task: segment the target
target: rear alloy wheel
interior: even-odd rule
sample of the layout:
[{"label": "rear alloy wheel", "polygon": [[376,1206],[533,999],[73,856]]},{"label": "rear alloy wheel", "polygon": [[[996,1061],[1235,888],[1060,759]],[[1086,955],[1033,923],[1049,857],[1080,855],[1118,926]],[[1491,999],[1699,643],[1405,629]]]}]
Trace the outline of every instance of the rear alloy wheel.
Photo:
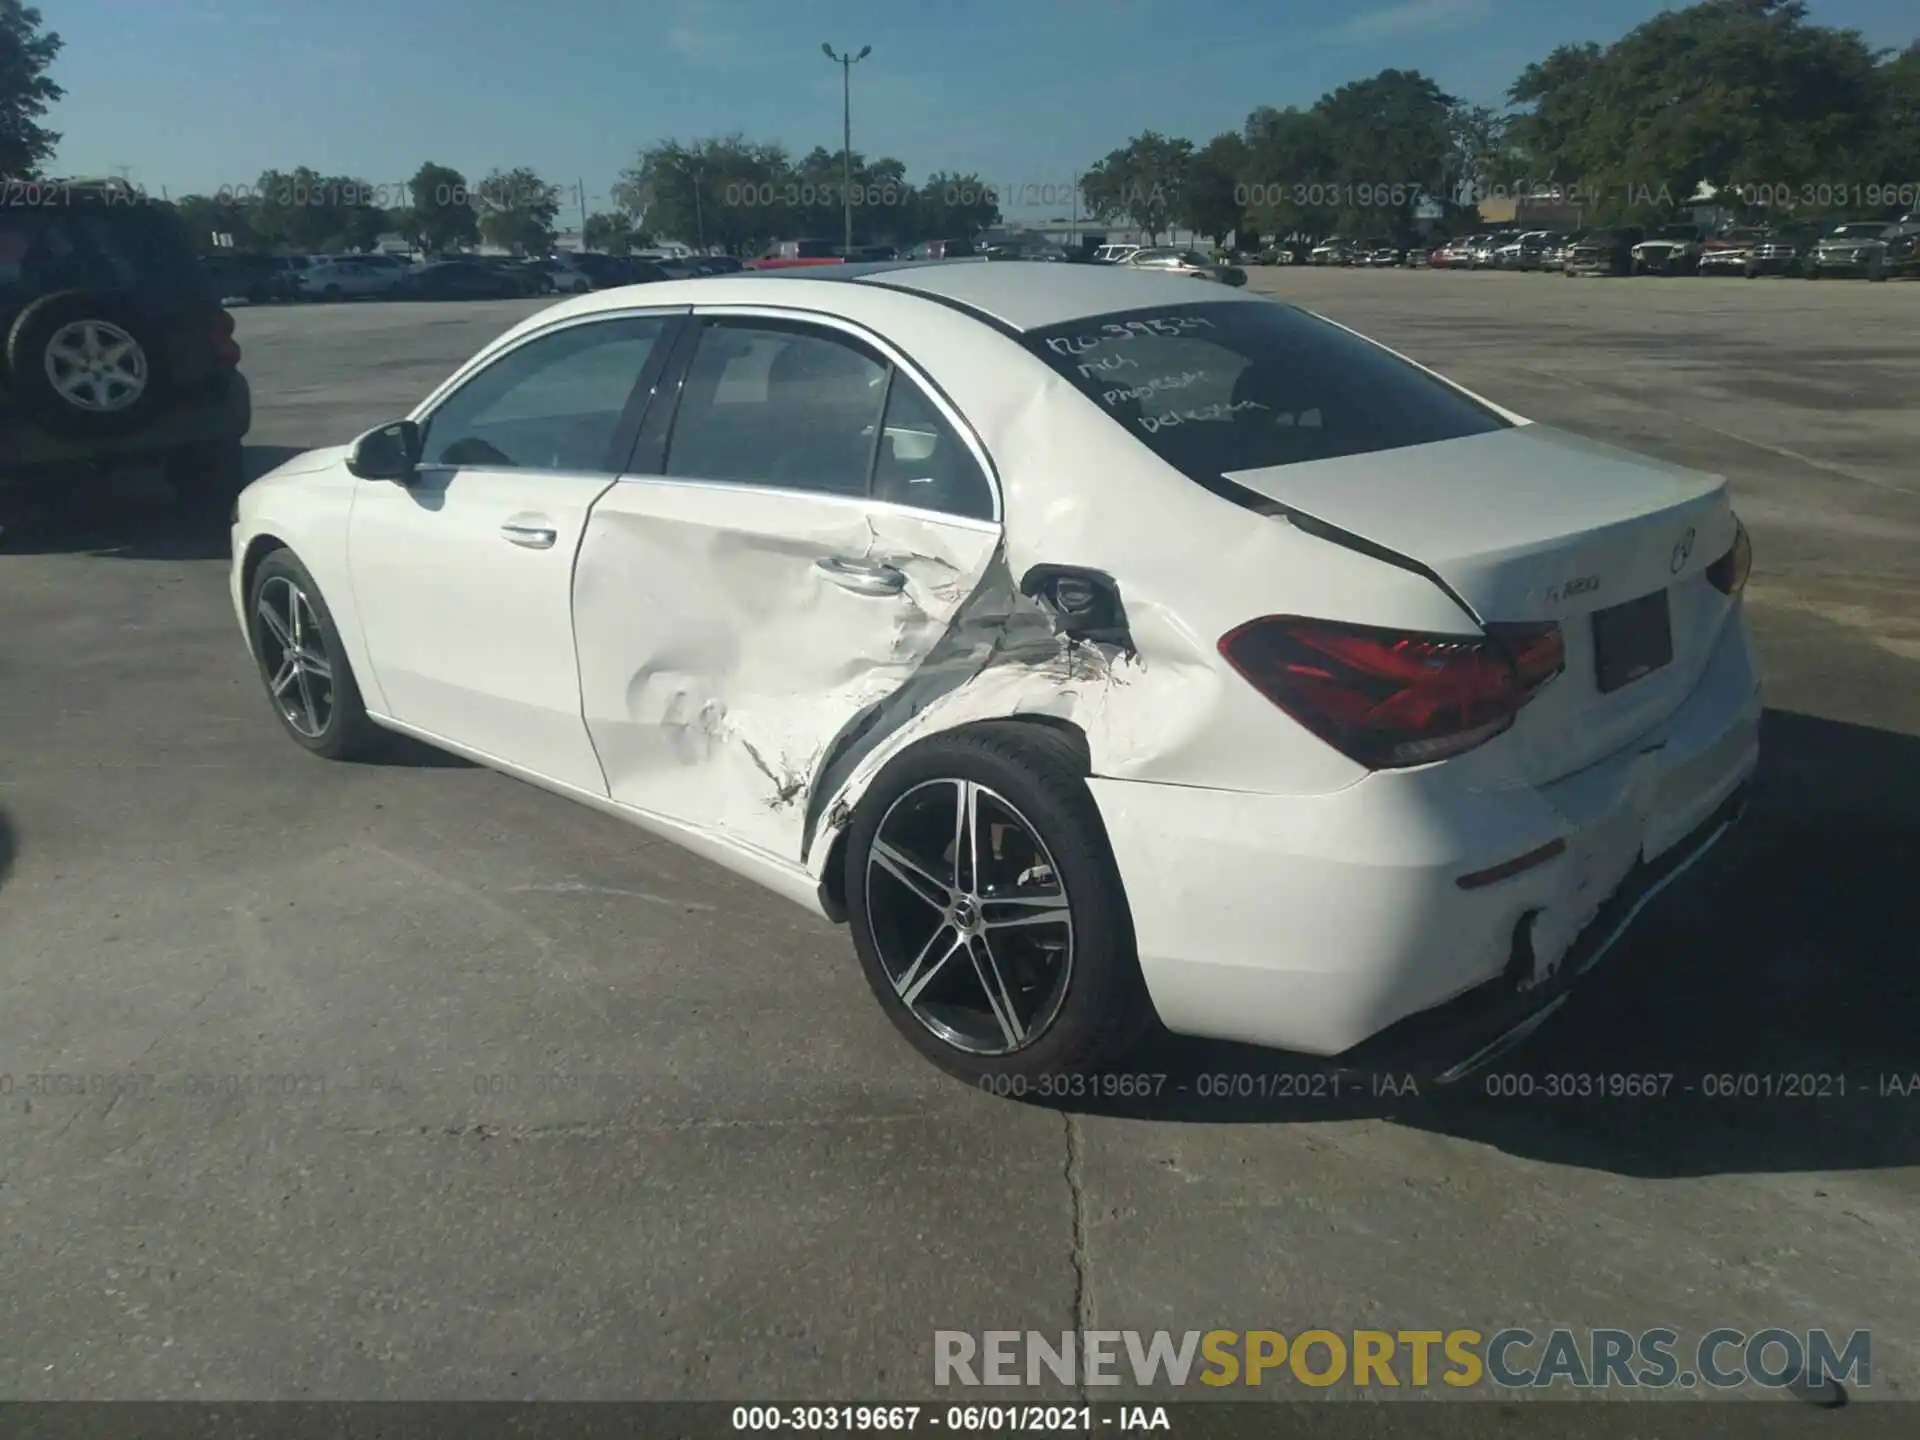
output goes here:
[{"label": "rear alloy wheel", "polygon": [[279,549],[261,561],[250,586],[248,630],[259,672],[274,710],[289,735],[306,750],[330,759],[354,759],[376,750],[382,734],[367,717],[352,670],[331,615],[312,578],[290,549]]},{"label": "rear alloy wheel", "polygon": [[1022,1094],[1021,1081],[1095,1072],[1131,1050],[1151,1016],[1134,953],[1124,894],[1099,817],[1070,744],[1039,726],[1001,722],[934,739],[908,752],[884,771],[857,812],[848,846],[847,896],[855,943],[869,984],[898,1029],[916,1048],[950,1073],[1003,1093]]}]

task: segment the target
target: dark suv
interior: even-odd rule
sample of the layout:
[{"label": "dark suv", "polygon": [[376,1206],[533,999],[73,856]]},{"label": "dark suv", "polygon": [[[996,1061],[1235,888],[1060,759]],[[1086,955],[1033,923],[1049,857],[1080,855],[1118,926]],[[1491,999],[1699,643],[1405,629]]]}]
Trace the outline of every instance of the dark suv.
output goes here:
[{"label": "dark suv", "polygon": [[242,441],[251,423],[250,389],[239,372],[234,327],[175,212],[120,185],[53,182],[37,186],[44,204],[0,206],[0,484],[65,486],[88,474],[150,466],[164,472],[182,505],[224,516],[245,481]]}]

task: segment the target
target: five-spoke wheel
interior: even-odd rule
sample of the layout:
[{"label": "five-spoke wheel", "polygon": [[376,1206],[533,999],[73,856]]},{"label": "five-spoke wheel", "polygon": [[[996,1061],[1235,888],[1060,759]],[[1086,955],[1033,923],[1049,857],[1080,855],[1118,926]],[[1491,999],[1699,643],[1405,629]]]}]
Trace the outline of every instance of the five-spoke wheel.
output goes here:
[{"label": "five-spoke wheel", "polygon": [[264,557],[252,572],[248,590],[249,635],[261,678],[278,717],[292,738],[306,749],[329,758],[345,759],[371,752],[381,735],[368,719],[350,666],[328,607],[312,577],[291,550],[279,549]]},{"label": "five-spoke wheel", "polygon": [[858,805],[848,839],[846,890],[855,943],[871,988],[905,1037],[944,1068],[969,1079],[1083,1073],[1114,1061],[1135,1043],[1150,1016],[1135,957],[1125,897],[1097,809],[1085,782],[1086,758],[1067,737],[1042,725],[994,721],[936,737],[909,749],[885,768]]}]

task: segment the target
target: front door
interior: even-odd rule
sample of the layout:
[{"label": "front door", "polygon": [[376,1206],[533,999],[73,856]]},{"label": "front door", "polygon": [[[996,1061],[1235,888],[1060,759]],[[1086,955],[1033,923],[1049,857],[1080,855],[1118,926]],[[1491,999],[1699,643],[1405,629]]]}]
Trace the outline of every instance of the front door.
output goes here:
[{"label": "front door", "polygon": [[593,501],[614,482],[634,416],[666,347],[660,343],[676,316],[619,316],[566,325],[534,336],[501,355],[445,398],[425,419],[424,459],[414,485],[366,482],[354,499],[349,532],[349,567],[370,659],[392,719],[545,777],[601,795],[606,787],[581,715],[571,616],[573,564]]},{"label": "front door", "polygon": [[797,866],[803,862],[809,810],[824,757],[859,714],[913,675],[981,578],[999,543],[994,492],[978,448],[917,380],[870,340],[838,327],[742,314],[704,318],[663,459],[650,472],[625,475],[595,503],[576,571],[574,610],[586,720],[615,800]]}]

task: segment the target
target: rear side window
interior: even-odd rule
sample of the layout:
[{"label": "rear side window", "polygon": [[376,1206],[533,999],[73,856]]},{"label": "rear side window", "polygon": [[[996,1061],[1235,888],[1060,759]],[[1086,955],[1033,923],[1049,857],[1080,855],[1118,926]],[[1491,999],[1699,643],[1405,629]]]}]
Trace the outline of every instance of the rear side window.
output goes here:
[{"label": "rear side window", "polygon": [[1190,477],[1207,484],[1223,474],[1435,443],[1510,427],[1501,416],[1389,353],[1320,318],[1278,303],[1209,303],[1118,313],[1074,322],[1024,337],[1029,348],[1156,454]]}]

